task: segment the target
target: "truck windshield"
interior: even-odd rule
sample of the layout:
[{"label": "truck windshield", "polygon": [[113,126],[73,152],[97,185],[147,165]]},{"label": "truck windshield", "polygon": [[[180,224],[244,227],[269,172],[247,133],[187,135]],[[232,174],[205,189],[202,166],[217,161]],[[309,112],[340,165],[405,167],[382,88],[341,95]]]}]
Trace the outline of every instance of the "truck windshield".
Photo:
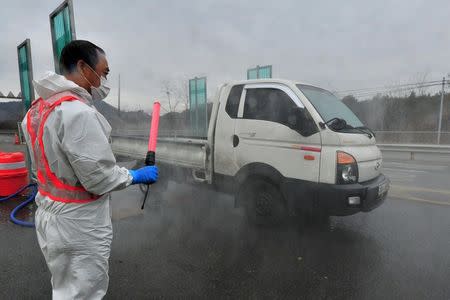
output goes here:
[{"label": "truck windshield", "polygon": [[359,127],[363,126],[362,122],[358,118],[347,106],[334,95],[330,92],[326,90],[319,88],[307,85],[297,84],[297,86],[300,90],[308,99],[312,104],[325,122],[334,118],[339,118],[344,119],[347,123],[353,127]]}]

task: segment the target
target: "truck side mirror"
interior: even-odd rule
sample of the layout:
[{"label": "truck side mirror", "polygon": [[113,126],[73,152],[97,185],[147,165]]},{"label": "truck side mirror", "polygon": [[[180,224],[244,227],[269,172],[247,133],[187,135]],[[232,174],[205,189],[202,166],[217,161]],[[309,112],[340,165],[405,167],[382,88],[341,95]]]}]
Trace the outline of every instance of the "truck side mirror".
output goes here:
[{"label": "truck side mirror", "polygon": [[330,128],[331,127],[336,130],[341,130],[347,127],[347,122],[343,119],[337,118],[330,124]]}]

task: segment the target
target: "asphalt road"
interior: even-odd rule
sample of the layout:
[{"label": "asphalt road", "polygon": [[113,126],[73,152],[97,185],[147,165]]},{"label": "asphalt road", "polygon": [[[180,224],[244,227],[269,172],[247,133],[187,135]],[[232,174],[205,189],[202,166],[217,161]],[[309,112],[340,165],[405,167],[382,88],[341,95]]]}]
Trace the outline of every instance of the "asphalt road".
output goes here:
[{"label": "asphalt road", "polygon": [[[149,204],[143,212],[139,209],[142,193],[135,187],[113,194],[114,238],[110,263],[110,286],[107,299],[190,298],[233,298],[256,299],[262,298],[303,299],[450,299],[450,166],[413,162],[385,162],[384,171],[392,180],[392,189],[385,204],[370,213],[344,217],[333,217],[325,226],[307,226],[293,225],[280,228],[257,229],[247,224],[242,210],[233,208],[233,198],[196,187],[170,183],[169,191],[161,197],[159,206],[154,196],[150,198]],[[51,297],[50,277],[32,229],[18,227],[8,222],[6,216],[13,204],[0,204],[0,299],[47,299]],[[22,216],[29,218],[31,211],[25,211]]]}]

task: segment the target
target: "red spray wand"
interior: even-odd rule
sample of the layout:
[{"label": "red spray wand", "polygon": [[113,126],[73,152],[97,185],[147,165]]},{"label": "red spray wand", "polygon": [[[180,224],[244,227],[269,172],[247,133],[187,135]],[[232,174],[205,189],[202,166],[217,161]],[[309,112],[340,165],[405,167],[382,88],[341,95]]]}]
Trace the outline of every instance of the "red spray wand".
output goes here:
[{"label": "red spray wand", "polygon": [[[155,101],[153,106],[152,117],[148,146],[148,151],[146,155],[145,164],[145,165],[150,166],[156,165],[155,164],[155,156],[157,141],[159,124],[160,112],[160,103],[157,101]],[[144,198],[141,208],[142,209],[144,209],[145,203],[148,195],[149,187],[151,185],[147,185],[147,189]]]}]

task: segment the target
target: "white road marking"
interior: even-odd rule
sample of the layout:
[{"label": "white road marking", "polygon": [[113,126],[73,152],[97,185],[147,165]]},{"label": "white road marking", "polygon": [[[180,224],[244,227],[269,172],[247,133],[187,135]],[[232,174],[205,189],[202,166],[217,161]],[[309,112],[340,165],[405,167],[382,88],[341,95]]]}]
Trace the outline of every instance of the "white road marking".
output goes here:
[{"label": "white road marking", "polygon": [[420,192],[435,193],[439,194],[450,195],[450,190],[435,189],[431,188],[419,187],[403,186],[399,185],[391,185],[391,189],[394,190],[406,191],[415,192]]},{"label": "white road marking", "polygon": [[[446,185],[438,189],[423,187],[418,186],[417,178],[424,178],[432,175],[436,175],[436,171],[441,172],[450,172],[450,167],[448,164],[442,165],[435,165],[424,162],[410,161],[412,162],[384,162],[382,170],[392,182],[388,197],[398,200],[410,201],[428,204],[446,206],[450,206],[450,195],[450,191]],[[426,198],[417,197],[414,195],[418,193],[427,193]],[[432,200],[427,198],[431,198],[433,195],[443,199],[443,201]],[[445,176],[449,176],[446,173]]]},{"label": "white road marking", "polygon": [[395,172],[412,173],[431,173],[428,171],[419,170],[409,169],[402,169],[388,168],[384,167],[381,169],[387,171],[392,172],[390,171]]},{"label": "white road marking", "polygon": [[425,199],[420,198],[416,197],[411,197],[405,198],[401,196],[396,196],[395,194],[393,195],[388,195],[392,198],[396,200],[400,200],[417,202],[431,204],[435,205],[450,206],[450,203],[448,202],[443,202]]},{"label": "white road marking", "polygon": [[450,166],[446,165],[439,165],[423,164],[411,163],[391,162],[385,162],[384,161],[383,166],[390,167],[399,168],[407,170],[411,170],[412,169],[416,170],[433,171],[445,171],[450,169]]}]

